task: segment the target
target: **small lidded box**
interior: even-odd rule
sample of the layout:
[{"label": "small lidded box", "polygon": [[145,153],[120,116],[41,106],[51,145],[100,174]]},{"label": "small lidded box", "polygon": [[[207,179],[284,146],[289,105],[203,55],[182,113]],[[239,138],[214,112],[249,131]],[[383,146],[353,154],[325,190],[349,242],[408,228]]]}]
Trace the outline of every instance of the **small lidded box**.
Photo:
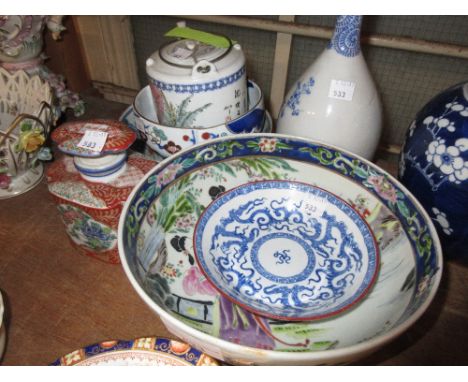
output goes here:
[{"label": "small lidded box", "polygon": [[61,125],[50,135],[60,151],[65,154],[48,166],[46,173],[49,191],[53,197],[72,243],[81,253],[109,263],[120,264],[117,245],[117,228],[122,207],[133,188],[156,163],[138,154],[128,155],[127,151],[136,138],[136,134],[123,123],[112,120],[97,119],[93,120],[70,122]]}]

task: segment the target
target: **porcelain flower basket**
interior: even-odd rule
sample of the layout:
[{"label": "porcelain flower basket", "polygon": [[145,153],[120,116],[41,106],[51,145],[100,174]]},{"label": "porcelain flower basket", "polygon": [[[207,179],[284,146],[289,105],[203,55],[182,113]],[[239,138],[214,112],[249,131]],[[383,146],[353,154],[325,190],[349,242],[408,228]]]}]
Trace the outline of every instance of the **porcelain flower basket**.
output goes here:
[{"label": "porcelain flower basket", "polygon": [[53,96],[50,85],[42,80],[37,76],[30,77],[23,71],[18,71],[12,74],[0,67],[0,199],[7,198],[26,192],[36,185],[41,180],[43,173],[43,167],[39,160],[46,160],[51,158],[50,150],[43,147],[54,119],[50,106]]}]

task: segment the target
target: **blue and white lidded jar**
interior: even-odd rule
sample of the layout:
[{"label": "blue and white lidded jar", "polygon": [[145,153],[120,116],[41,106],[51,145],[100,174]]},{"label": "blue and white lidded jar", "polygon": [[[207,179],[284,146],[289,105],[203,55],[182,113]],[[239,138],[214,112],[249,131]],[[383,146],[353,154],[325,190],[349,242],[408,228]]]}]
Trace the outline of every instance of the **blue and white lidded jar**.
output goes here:
[{"label": "blue and white lidded jar", "polygon": [[146,70],[156,107],[159,124],[175,127],[210,127],[225,123],[242,115],[248,111],[248,99],[245,57],[240,45],[235,43],[226,48],[215,47],[195,40],[187,39],[181,39],[166,44],[150,56],[146,62]]},{"label": "blue and white lidded jar", "polygon": [[438,94],[421,109],[407,131],[406,139],[400,156],[399,179],[419,200],[435,223],[442,244],[444,255],[448,257],[468,260],[468,123],[468,81],[454,86]]}]

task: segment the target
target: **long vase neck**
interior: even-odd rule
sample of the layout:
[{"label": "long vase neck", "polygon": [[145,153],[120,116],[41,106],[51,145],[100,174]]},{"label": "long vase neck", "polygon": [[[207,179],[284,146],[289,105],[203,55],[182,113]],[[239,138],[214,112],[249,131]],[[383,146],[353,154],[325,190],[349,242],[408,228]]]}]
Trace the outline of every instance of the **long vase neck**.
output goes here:
[{"label": "long vase neck", "polygon": [[353,57],[359,55],[361,51],[360,42],[360,35],[362,20],[362,16],[338,16],[333,36],[327,49],[334,49],[339,54],[348,57]]}]

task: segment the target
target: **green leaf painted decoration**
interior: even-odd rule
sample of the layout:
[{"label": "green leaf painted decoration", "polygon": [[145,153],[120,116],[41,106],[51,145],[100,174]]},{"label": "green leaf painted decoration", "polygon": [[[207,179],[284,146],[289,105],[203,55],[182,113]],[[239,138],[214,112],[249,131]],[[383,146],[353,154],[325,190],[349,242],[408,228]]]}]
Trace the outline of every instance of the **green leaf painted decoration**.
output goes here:
[{"label": "green leaf painted decoration", "polygon": [[164,94],[165,93],[160,92],[164,103],[164,108],[163,119],[162,123],[167,126],[180,127],[194,127],[193,125],[197,116],[213,104],[208,103],[192,111],[188,111],[189,105],[193,96],[193,94],[187,97],[177,106],[172,103],[168,101]]}]

